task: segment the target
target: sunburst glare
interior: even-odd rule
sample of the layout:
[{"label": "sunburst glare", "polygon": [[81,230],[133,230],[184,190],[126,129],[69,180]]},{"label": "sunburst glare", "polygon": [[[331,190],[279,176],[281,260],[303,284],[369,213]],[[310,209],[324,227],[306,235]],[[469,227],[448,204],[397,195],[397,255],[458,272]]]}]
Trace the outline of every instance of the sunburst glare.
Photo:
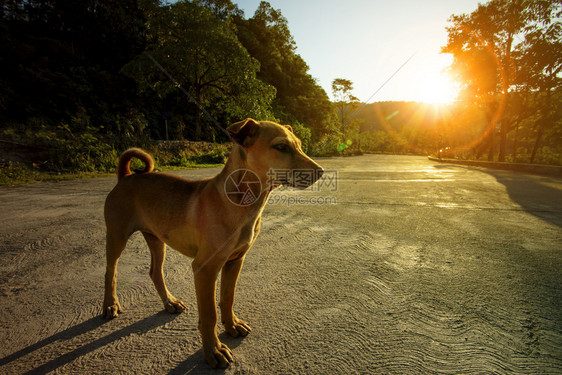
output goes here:
[{"label": "sunburst glare", "polygon": [[453,81],[451,81],[445,73],[434,73],[436,74],[431,74],[424,77],[417,89],[416,97],[418,101],[433,104],[449,104],[456,100],[458,93],[458,89]]}]

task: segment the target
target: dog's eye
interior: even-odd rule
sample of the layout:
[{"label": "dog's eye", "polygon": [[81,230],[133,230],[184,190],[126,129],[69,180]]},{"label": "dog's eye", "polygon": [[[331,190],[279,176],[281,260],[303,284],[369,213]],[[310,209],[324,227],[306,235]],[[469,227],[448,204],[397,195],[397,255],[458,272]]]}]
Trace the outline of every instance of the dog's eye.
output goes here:
[{"label": "dog's eye", "polygon": [[278,144],[274,146],[273,147],[273,148],[279,151],[284,152],[288,151],[289,149],[288,145],[284,144]]}]

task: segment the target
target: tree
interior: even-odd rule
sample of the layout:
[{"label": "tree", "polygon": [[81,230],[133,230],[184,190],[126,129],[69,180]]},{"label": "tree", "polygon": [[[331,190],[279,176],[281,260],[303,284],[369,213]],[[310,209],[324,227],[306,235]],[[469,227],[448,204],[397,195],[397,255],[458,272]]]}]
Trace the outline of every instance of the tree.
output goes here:
[{"label": "tree", "polygon": [[[559,57],[552,58],[553,51],[560,50],[560,46],[554,43],[560,40],[560,24],[554,21],[556,13],[560,16],[561,1],[550,2],[541,0],[493,0],[485,4],[480,4],[477,10],[470,14],[454,15],[450,18],[451,26],[447,28],[449,36],[448,41],[442,52],[453,54],[452,70],[464,87],[464,98],[481,106],[488,115],[487,137],[482,138],[487,140],[481,143],[477,156],[485,147],[489,150],[488,159],[492,160],[494,156],[494,136],[496,125],[499,124],[499,150],[498,159],[504,162],[506,155],[506,142],[508,133],[517,127],[530,112],[514,104],[536,92],[544,92],[545,86],[531,84],[532,78],[550,76],[551,88],[557,74],[556,64],[560,65]],[[551,56],[541,62],[535,57],[546,55]],[[525,37],[525,42],[519,43],[520,38]],[[539,125],[538,140],[541,133]],[[546,102],[550,101],[546,93]],[[523,79],[526,75],[530,80]]]},{"label": "tree", "polygon": [[312,130],[312,142],[316,142],[335,127],[334,113],[328,96],[308,72],[309,68],[303,59],[296,52],[296,45],[290,32],[287,20],[280,11],[275,9],[267,1],[262,1],[252,18],[246,20],[234,17],[238,30],[238,38],[252,56],[260,62],[260,70],[257,77],[278,90],[272,105],[273,111],[276,118],[283,122],[292,123],[298,122]]},{"label": "tree", "polygon": [[453,70],[465,85],[465,98],[471,98],[485,107],[489,117],[488,135],[489,159],[493,159],[494,151],[494,142],[493,138],[496,124],[500,125],[499,160],[504,162],[505,156],[505,143],[509,125],[501,115],[505,106],[509,89],[513,82],[513,64],[512,57],[514,36],[523,30],[527,15],[524,11],[525,0],[493,0],[486,4],[479,4],[478,9],[469,15],[452,16],[450,20],[453,25],[447,28],[449,35],[448,43],[441,51],[453,54]]},{"label": "tree", "polygon": [[236,4],[233,4],[231,0],[195,0],[196,4],[203,6],[209,9],[214,13],[216,17],[222,20],[225,20],[231,17],[242,17],[244,13]]},{"label": "tree", "polygon": [[529,10],[531,22],[527,27],[524,41],[517,47],[516,54],[520,63],[516,83],[530,95],[535,96],[534,104],[540,115],[536,125],[536,135],[529,162],[534,163],[535,158],[545,130],[553,128],[560,116],[559,100],[552,99],[556,94],[556,90],[560,89],[562,82],[560,75],[562,68],[562,24],[556,20],[562,18],[562,3],[533,1],[529,5]]},{"label": "tree", "polygon": [[359,104],[359,99],[352,94],[353,86],[353,82],[349,80],[341,78],[337,78],[332,81],[332,90],[335,101],[334,104],[340,124],[340,131],[344,132],[344,137],[346,141],[345,146],[340,147],[342,150],[353,144],[353,140],[356,140],[357,147],[357,151],[361,151],[360,140],[360,131],[359,120],[353,118],[356,110]]},{"label": "tree", "polygon": [[145,44],[143,16],[135,0],[88,0],[80,1],[58,0],[11,0],[3,2],[0,14],[1,18],[0,47],[2,51],[0,77],[0,105],[6,110],[1,113],[8,120],[20,123],[33,122],[56,124],[60,121],[67,121],[79,111],[85,110],[93,120],[107,122],[118,113],[126,113],[134,104],[129,98],[134,97],[134,82],[119,74],[119,68],[144,49]]},{"label": "tree", "polygon": [[[147,52],[188,92],[195,102],[193,107],[195,120],[194,138],[199,139],[203,137],[202,114],[202,107],[207,108],[220,98],[221,109],[232,116],[238,118],[253,116],[260,118],[269,117],[270,104],[275,94],[275,89],[257,79],[256,74],[259,68],[259,63],[249,55],[245,48],[238,41],[234,26],[230,20],[220,20],[209,9],[187,1],[181,1],[174,4],[162,7],[148,21],[149,43]],[[143,91],[155,91],[162,99],[178,90],[174,82],[162,72],[146,54],[142,54],[124,68],[125,72],[135,78]],[[208,139],[213,134],[206,134]]]},{"label": "tree", "polygon": [[335,104],[341,128],[344,127],[359,104],[359,99],[352,94],[353,86],[353,82],[349,80],[341,78],[337,78],[332,81],[332,91],[335,100],[334,104]]}]

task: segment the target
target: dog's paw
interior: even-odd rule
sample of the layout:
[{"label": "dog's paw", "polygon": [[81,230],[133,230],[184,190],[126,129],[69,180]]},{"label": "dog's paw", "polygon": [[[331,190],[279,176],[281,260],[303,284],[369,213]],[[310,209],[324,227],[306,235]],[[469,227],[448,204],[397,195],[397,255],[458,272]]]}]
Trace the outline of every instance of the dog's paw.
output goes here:
[{"label": "dog's paw", "polygon": [[230,366],[230,364],[234,361],[232,353],[228,347],[224,344],[219,341],[217,341],[212,347],[208,348],[203,347],[204,356],[206,361],[210,367],[215,368],[219,368],[224,369]]},{"label": "dog's paw", "polygon": [[119,303],[117,303],[112,305],[103,307],[103,312],[102,316],[103,318],[108,320],[116,318],[117,316],[123,312]]},{"label": "dog's paw", "polygon": [[177,313],[181,313],[186,310],[187,310],[187,306],[180,300],[173,297],[169,299],[167,299],[164,303],[165,310],[172,314]]},{"label": "dog's paw", "polygon": [[234,337],[243,336],[247,336],[251,331],[251,329],[249,325],[245,322],[239,319],[235,318],[233,322],[229,323],[224,323],[225,330],[230,336]]}]

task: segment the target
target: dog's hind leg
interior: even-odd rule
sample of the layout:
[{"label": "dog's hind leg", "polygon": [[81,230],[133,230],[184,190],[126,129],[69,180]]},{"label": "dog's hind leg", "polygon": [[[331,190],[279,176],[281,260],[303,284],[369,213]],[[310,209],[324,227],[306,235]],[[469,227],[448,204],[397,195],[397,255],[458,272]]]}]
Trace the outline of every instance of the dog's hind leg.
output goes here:
[{"label": "dog's hind leg", "polygon": [[165,284],[163,273],[163,267],[166,251],[166,244],[150,233],[143,232],[143,235],[149,247],[151,254],[150,276],[158,293],[162,300],[166,310],[171,313],[181,313],[187,309],[186,305],[180,300],[175,298],[168,290]]},{"label": "dog's hind leg", "polygon": [[108,230],[106,242],[106,254],[107,262],[105,278],[105,293],[103,307],[103,318],[108,319],[112,319],[118,316],[122,311],[117,295],[116,289],[117,275],[117,266],[119,258],[126,245],[128,238],[111,233]]}]

